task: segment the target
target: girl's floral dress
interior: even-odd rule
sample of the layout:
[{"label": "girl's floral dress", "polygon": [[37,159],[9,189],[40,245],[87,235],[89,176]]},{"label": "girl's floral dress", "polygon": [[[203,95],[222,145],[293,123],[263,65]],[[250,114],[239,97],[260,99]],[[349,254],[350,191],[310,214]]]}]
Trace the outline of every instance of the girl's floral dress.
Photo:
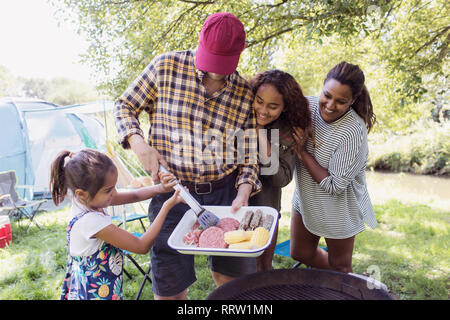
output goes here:
[{"label": "girl's floral dress", "polygon": [[[63,285],[61,296],[61,300],[122,300],[122,284],[123,258],[121,250],[105,242],[101,248],[91,256],[72,256],[68,253],[67,271]],[[70,231],[75,222],[88,212],[83,212],[72,219],[69,224],[67,230],[67,246],[69,249],[70,239]]]}]

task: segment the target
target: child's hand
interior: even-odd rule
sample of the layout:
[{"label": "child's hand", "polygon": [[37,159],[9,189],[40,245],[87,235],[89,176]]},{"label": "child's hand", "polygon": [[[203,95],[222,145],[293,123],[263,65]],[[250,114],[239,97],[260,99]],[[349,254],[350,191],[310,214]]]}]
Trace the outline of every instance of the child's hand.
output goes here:
[{"label": "child's hand", "polygon": [[173,186],[175,186],[177,182],[176,179],[176,177],[171,173],[166,173],[160,172],[158,173],[161,183],[161,185],[165,193],[169,192],[173,190]]},{"label": "child's hand", "polygon": [[171,208],[178,204],[179,203],[185,203],[185,202],[181,196],[178,194],[180,194],[180,190],[176,190],[174,194],[168,199],[167,199],[163,205],[163,206],[167,206],[167,207]]}]

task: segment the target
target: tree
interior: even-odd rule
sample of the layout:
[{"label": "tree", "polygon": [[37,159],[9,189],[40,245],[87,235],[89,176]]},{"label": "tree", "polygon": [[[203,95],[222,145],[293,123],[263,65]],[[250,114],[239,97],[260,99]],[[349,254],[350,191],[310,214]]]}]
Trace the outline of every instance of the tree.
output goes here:
[{"label": "tree", "polygon": [[100,96],[96,90],[89,85],[78,81],[66,78],[53,78],[49,84],[49,90],[45,96],[45,100],[54,102],[54,103],[62,105],[68,105],[72,104],[83,103],[96,100],[105,99],[105,96]]},{"label": "tree", "polygon": [[21,78],[23,92],[26,97],[41,99],[45,99],[45,98],[48,93],[50,89],[50,84],[48,80],[39,78]]},{"label": "tree", "polygon": [[450,2],[443,0],[411,0],[409,1],[400,1],[394,5],[387,16],[381,21],[379,31],[373,34],[372,39],[379,53],[380,60],[384,62],[392,77],[397,79],[401,85],[396,91],[404,93],[405,98],[417,102],[428,89],[424,77],[431,77],[445,76],[444,70],[449,61],[450,27]]},{"label": "tree", "polygon": [[0,96],[18,96],[21,94],[18,83],[18,79],[5,67],[0,65]]},{"label": "tree", "polygon": [[[164,0],[155,1],[145,0],[68,0],[60,1],[52,0],[61,17],[77,23],[80,32],[85,33],[91,43],[89,50],[84,57],[85,61],[96,69],[101,85],[113,96],[120,94],[153,57],[162,52],[196,47],[201,26],[208,15],[220,11],[231,12],[240,18],[245,26],[249,45],[242,56],[239,71],[245,75],[251,75],[260,70],[282,66],[285,70],[297,75],[306,91],[317,91],[326,72],[340,59],[363,65],[373,86],[372,92],[379,110],[380,125],[397,130],[404,130],[412,122],[434,110],[435,114],[448,109],[447,81],[448,77],[448,50],[450,39],[450,2],[445,0],[389,0],[381,1],[359,0],[242,0]],[[286,59],[280,59],[280,54],[284,54]]]},{"label": "tree", "polygon": [[54,78],[50,80],[39,78],[33,78],[15,77],[5,68],[0,65],[0,96],[22,96],[44,100],[60,105],[67,105],[87,102],[97,100],[102,100],[112,99],[108,96],[99,94],[96,89],[89,85],[78,81],[67,78]]},{"label": "tree", "polygon": [[380,59],[379,52],[373,49],[373,42],[368,38],[363,38],[356,36],[351,40],[341,38],[338,34],[327,37],[322,37],[320,47],[312,40],[291,45],[280,50],[274,58],[276,66],[291,73],[298,81],[305,95],[319,95],[325,78],[328,71],[337,64],[342,61],[358,64],[365,74],[365,82],[370,94],[377,120],[374,131],[384,130],[386,134],[390,132],[405,132],[411,123],[430,115],[431,104],[424,105],[416,103],[401,103],[404,96],[396,90],[398,86],[398,80],[392,77]]},{"label": "tree", "polygon": [[178,50],[197,47],[198,34],[205,19],[214,12],[223,11],[231,12],[240,18],[246,28],[249,45],[239,69],[244,73],[251,74],[260,69],[270,67],[272,55],[282,46],[283,35],[288,35],[289,42],[304,41],[299,36],[299,30],[307,30],[307,37],[317,37],[337,33],[347,36],[360,32],[371,13],[368,8],[376,4],[382,14],[390,9],[393,1],[341,0],[290,0],[277,1],[273,0],[202,0],[198,1],[190,0],[167,1],[133,0],[110,1],[90,0],[72,0],[52,1],[57,8],[61,18],[78,23],[79,31],[86,34],[91,43],[89,50],[84,57],[85,61],[97,70],[103,84],[114,95],[121,93],[135,76],[158,54],[170,50]]}]

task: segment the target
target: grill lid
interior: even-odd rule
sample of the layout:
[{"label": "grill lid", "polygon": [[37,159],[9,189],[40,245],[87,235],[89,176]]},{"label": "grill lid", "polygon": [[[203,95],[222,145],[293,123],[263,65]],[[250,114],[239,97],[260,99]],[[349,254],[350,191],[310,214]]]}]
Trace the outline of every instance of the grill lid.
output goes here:
[{"label": "grill lid", "polygon": [[367,282],[370,278],[326,270],[312,269],[278,269],[265,272],[260,272],[244,276],[227,283],[214,290],[207,298],[207,300],[393,300],[385,288],[375,288]]}]

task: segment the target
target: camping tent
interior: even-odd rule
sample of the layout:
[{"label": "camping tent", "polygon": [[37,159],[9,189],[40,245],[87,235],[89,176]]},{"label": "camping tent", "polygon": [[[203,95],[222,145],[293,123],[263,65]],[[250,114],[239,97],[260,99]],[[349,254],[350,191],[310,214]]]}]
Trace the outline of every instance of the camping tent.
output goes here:
[{"label": "camping tent", "polygon": [[15,170],[19,185],[33,185],[34,197],[49,197],[49,183],[50,165],[57,153],[64,149],[76,152],[85,148],[90,148],[106,152],[104,126],[96,118],[84,113],[76,113],[76,107],[71,109],[59,106],[42,101],[4,98],[0,100],[0,126],[1,130],[0,141],[0,171]]},{"label": "camping tent", "polygon": [[[17,182],[21,185],[33,184],[33,173],[31,165],[31,157],[29,151],[29,145],[27,128],[23,126],[23,120],[21,114],[13,103],[0,102],[0,171],[4,171],[13,169],[16,170]],[[25,190],[17,190],[20,197],[24,197]]]}]

